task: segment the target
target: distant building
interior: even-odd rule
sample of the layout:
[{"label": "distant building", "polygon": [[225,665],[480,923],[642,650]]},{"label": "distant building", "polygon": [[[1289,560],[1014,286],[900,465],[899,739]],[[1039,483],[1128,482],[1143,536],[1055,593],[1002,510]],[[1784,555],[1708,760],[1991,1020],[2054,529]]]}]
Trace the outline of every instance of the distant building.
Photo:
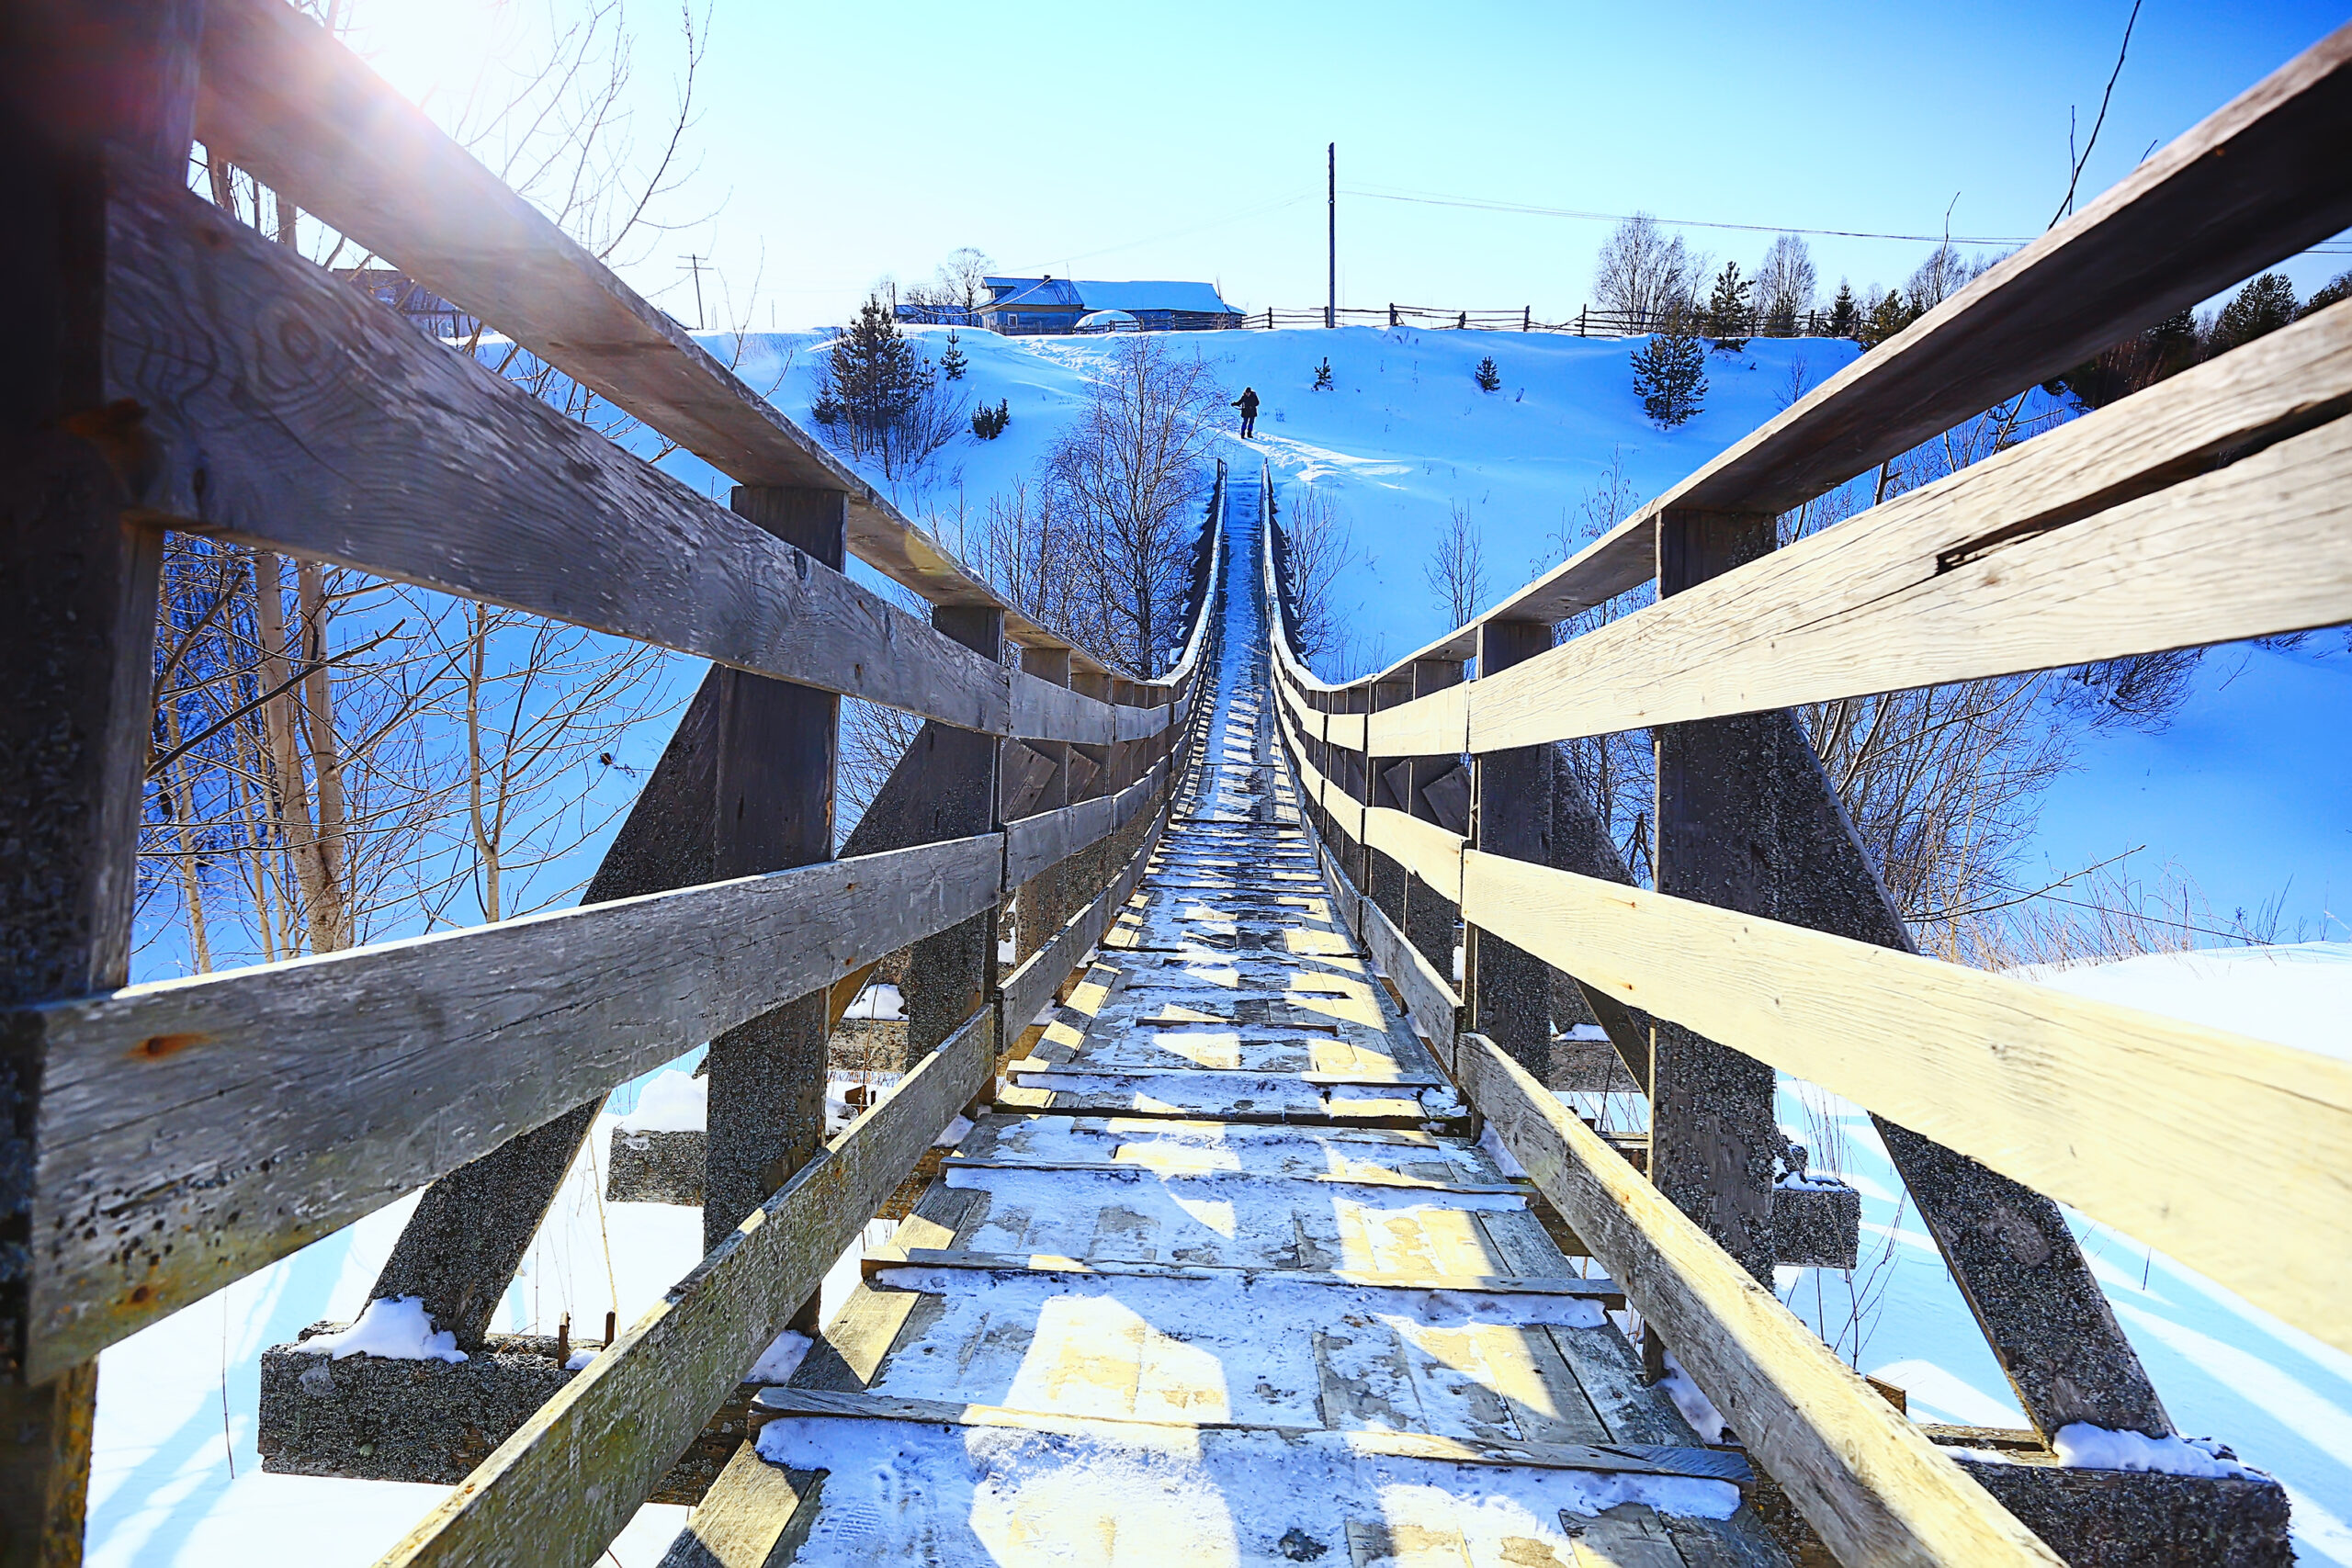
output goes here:
[{"label": "distant building", "polygon": [[903,320],[978,325],[1011,334],[1067,333],[1078,331],[1080,319],[1096,312],[1117,311],[1133,318],[1133,330],[1158,331],[1214,330],[1241,326],[1243,314],[1223,300],[1212,284],[1182,281],[1088,281],[1046,277],[989,276],[982,279],[990,298],[972,312],[916,307],[901,308]]},{"label": "distant building", "polygon": [[466,338],[481,329],[481,320],[424,288],[396,269],[379,266],[337,268],[334,275],[365,289],[428,334],[439,338]]}]

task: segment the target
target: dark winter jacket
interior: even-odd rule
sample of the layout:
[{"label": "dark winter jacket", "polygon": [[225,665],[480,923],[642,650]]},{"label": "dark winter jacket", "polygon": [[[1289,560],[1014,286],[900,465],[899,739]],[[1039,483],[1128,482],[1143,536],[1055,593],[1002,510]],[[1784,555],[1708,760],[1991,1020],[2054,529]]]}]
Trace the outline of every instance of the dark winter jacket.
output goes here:
[{"label": "dark winter jacket", "polygon": [[1232,405],[1239,409],[1245,416],[1251,416],[1257,412],[1260,402],[1259,395],[1252,389],[1246,389],[1241,397],[1236,400]]}]

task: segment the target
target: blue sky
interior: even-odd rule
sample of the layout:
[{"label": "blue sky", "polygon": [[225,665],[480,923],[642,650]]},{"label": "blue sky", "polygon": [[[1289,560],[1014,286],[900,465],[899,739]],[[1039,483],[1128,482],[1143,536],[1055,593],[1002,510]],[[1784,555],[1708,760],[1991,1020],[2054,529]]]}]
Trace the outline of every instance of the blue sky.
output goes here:
[{"label": "blue sky", "polygon": [[[2045,227],[2065,190],[2069,107],[2086,133],[2112,65],[2130,2],[1783,7],[1748,4],[1135,6],[1034,3],[1008,12],[925,4],[867,7],[716,0],[695,141],[701,163],[668,216],[694,221],[628,267],[635,282],[692,317],[683,254],[714,254],[745,325],[797,328],[839,319],[879,274],[921,280],[950,248],[973,243],[1007,267],[1079,276],[1209,277],[1244,307],[1319,305],[1324,290],[1323,147],[1340,143],[1341,302],[1517,307],[1561,317],[1583,302],[1604,223],[1398,201],[1353,192],[1425,193],[1610,213],[1910,234],[1954,234],[2029,237]],[[2341,9],[2301,0],[2222,6],[2148,0],[2082,189],[2088,196],[2344,20]],[[471,72],[475,56],[449,49],[482,0],[358,1],[384,71],[411,93]],[[668,98],[677,53],[665,8],[642,1],[630,13],[640,111],[650,123]],[[1812,240],[1825,279],[1898,281],[1928,248],[1914,242]],[[1769,235],[1690,228],[1693,243],[1752,265]],[[2302,293],[2352,264],[2350,239],[2288,267]]]}]

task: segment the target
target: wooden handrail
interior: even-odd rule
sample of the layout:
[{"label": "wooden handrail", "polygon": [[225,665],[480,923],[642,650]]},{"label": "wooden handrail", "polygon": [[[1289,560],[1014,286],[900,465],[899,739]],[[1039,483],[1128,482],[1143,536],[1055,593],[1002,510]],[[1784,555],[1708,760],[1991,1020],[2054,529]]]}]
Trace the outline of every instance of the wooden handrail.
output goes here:
[{"label": "wooden handrail", "polygon": [[2333,152],[2352,142],[2352,23],[2340,27],[2148,158],[2112,188],[1860,359],[1577,554],[1442,637],[1352,686],[1390,677],[1419,660],[1475,657],[1476,626],[1488,620],[1558,622],[1638,586],[1655,575],[1656,522],[1668,509],[1781,513],[2096,355],[2099,350],[2352,224],[2352,164]]},{"label": "wooden handrail", "polygon": [[1084,649],[1011,607],[859,475],[773,407],[403,98],[319,24],[281,0],[220,0],[206,8],[197,130],[204,143],[414,278],[741,483],[842,491],[849,494],[851,553],[933,604],[1002,607],[1010,637],[1026,647],[1068,651],[1080,670],[1109,672]]},{"label": "wooden handrail", "polygon": [[4,1014],[8,1033],[47,1062],[40,1130],[43,1166],[33,1206],[36,1292],[27,1363],[37,1376],[53,1372],[742,1021],[823,986],[848,970],[994,906],[1002,895],[1002,838],[990,834],[234,971],[143,986]]},{"label": "wooden handrail", "polygon": [[1370,741],[1376,755],[1413,754],[1444,741],[1473,752],[2302,629],[2343,621],[2352,603],[2352,304],[2342,304],[1658,604],[1573,639],[1504,673],[1373,715]]}]

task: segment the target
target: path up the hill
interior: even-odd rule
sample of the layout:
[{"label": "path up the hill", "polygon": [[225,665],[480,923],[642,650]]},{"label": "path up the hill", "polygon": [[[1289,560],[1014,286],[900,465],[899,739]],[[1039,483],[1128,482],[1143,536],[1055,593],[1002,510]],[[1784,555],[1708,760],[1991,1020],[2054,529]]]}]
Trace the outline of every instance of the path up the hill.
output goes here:
[{"label": "path up the hill", "polygon": [[1515,1182],[1471,1138],[1469,1114],[1336,915],[1271,728],[1254,494],[1235,484],[1224,634],[1210,731],[1142,884],[1088,970],[895,1236],[787,1387],[767,1392],[757,1450],[740,1452],[666,1562],[670,1564],[1168,1564],[1179,1568],[1266,1562],[1430,1568],[1781,1563],[1741,1499],[1746,1462],[1701,1444],[1611,1322],[1615,1287],[1564,1254]]}]

